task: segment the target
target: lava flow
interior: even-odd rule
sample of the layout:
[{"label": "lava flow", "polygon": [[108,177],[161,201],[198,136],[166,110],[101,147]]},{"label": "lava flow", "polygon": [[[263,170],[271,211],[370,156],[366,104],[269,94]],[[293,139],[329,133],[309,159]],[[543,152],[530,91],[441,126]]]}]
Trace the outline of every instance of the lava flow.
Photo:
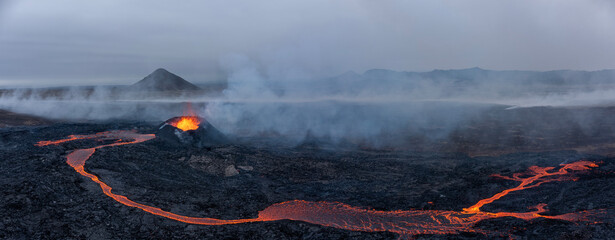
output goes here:
[{"label": "lava flow", "polygon": [[355,207],[346,204],[335,202],[314,202],[298,200],[284,202],[272,205],[259,212],[258,218],[229,220],[210,218],[189,217],[176,214],[154,207],[132,201],[125,196],[112,193],[112,188],[102,181],[96,176],[85,171],[84,167],[85,163],[99,148],[138,143],[155,138],[154,134],[140,134],[129,131],[112,131],[89,135],[72,135],[65,139],[39,142],[38,146],[54,145],[81,139],[108,140],[115,140],[115,142],[90,148],[76,150],[67,155],[67,163],[80,174],[99,184],[103,193],[120,203],[130,207],[134,207],[153,214],[186,223],[206,225],[218,225],[273,221],[286,219],[307,222],[320,225],[355,231],[385,231],[397,233],[403,238],[409,238],[418,234],[452,234],[462,232],[477,232],[485,234],[491,233],[484,230],[472,228],[475,224],[483,220],[504,217],[512,217],[528,220],[539,218],[557,219],[568,221],[592,221],[606,214],[606,210],[598,210],[586,211],[557,215],[542,215],[546,210],[546,204],[542,204],[532,207],[533,211],[525,212],[487,212],[480,210],[483,206],[491,203],[505,196],[510,192],[523,190],[536,187],[546,182],[577,180],[573,173],[580,171],[585,171],[598,165],[589,161],[578,161],[573,163],[563,164],[558,168],[532,166],[526,173],[517,173],[510,177],[495,175],[500,178],[522,182],[516,187],[507,189],[460,211],[428,210],[380,211]]}]

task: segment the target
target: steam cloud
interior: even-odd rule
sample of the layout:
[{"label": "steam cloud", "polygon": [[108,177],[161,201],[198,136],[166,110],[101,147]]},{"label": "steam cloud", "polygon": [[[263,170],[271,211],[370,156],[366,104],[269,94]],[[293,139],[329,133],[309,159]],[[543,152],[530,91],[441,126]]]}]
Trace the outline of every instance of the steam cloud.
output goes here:
[{"label": "steam cloud", "polygon": [[281,135],[293,145],[312,137],[329,140],[337,144],[345,141],[376,146],[388,146],[407,143],[409,136],[423,136],[430,140],[443,139],[458,126],[466,122],[480,117],[483,112],[496,108],[505,109],[546,106],[560,107],[581,106],[603,106],[615,103],[614,87],[615,71],[580,72],[576,71],[529,72],[519,71],[490,71],[477,68],[460,70],[437,70],[425,73],[399,72],[384,70],[370,70],[363,74],[349,72],[336,77],[316,79],[281,76],[271,69],[278,68],[267,64],[263,67],[245,56],[234,55],[221,62],[228,73],[228,88],[224,92],[224,97],[208,104],[204,111],[208,119],[225,132],[246,136]]},{"label": "steam cloud", "polygon": [[[615,71],[608,70],[591,72],[573,71],[532,72],[518,71],[490,71],[477,68],[458,70],[436,70],[429,72],[399,72],[387,70],[370,70],[362,74],[351,72],[328,78],[311,76],[300,70],[278,71],[284,68],[274,63],[263,64],[242,55],[232,55],[222,60],[221,65],[227,73],[228,88],[224,90],[222,96],[206,94],[196,95],[170,95],[128,91],[121,86],[77,87],[50,89],[26,89],[0,90],[0,108],[57,119],[101,120],[122,119],[153,121],[162,121],[182,114],[185,102],[191,102],[197,110],[224,133],[245,137],[272,136],[293,146],[309,139],[317,139],[335,144],[365,144],[377,147],[413,142],[412,136],[420,136],[429,140],[445,139],[459,126],[481,117],[486,111],[545,106],[560,107],[583,106],[611,106],[615,101]],[[578,122],[592,122],[587,115]]]},{"label": "steam cloud", "polygon": [[16,112],[35,115],[53,119],[84,120],[91,120],[100,121],[116,119],[151,121],[160,121],[182,114],[181,101],[186,97],[180,96],[170,99],[164,99],[160,102],[157,94],[142,93],[123,90],[119,87],[99,86],[95,87],[76,87],[41,89],[32,89],[24,88],[20,89],[0,90],[0,108]]}]

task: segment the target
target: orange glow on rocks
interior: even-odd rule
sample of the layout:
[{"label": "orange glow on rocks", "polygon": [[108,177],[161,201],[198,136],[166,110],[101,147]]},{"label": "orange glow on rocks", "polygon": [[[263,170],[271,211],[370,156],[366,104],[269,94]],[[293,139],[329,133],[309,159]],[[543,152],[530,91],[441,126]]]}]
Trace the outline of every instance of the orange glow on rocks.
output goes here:
[{"label": "orange glow on rocks", "polygon": [[460,211],[432,210],[412,210],[380,211],[352,206],[336,202],[315,202],[296,200],[274,204],[259,212],[258,218],[229,220],[184,216],[173,213],[148,205],[132,201],[125,196],[112,193],[112,188],[94,175],[85,171],[84,167],[85,163],[99,148],[140,143],[155,138],[154,134],[140,134],[129,131],[111,131],[88,135],[72,135],[65,139],[53,141],[41,141],[36,145],[40,146],[53,145],[81,139],[110,140],[116,140],[116,142],[85,149],[78,149],[67,155],[67,162],[75,171],[97,183],[105,194],[121,204],[143,210],[152,214],[191,224],[212,225],[219,225],[273,221],[286,219],[306,222],[319,225],[355,231],[384,231],[397,233],[402,238],[410,238],[418,234],[453,234],[461,232],[476,232],[486,234],[504,234],[499,232],[490,232],[472,227],[477,223],[483,220],[504,217],[512,217],[527,220],[539,218],[557,219],[568,221],[584,221],[596,223],[598,218],[607,214],[606,210],[595,210],[570,213],[559,215],[541,215],[546,211],[546,203],[531,207],[532,211],[526,212],[487,212],[480,210],[483,206],[491,203],[513,192],[536,187],[544,183],[559,181],[576,181],[575,172],[584,171],[597,166],[595,162],[585,161],[563,164],[558,168],[532,166],[524,173],[515,173],[511,177],[495,175],[495,177],[521,182],[517,187],[507,189]]},{"label": "orange glow on rocks", "polygon": [[170,125],[182,130],[183,131],[195,130],[199,128],[200,121],[198,117],[194,116],[182,116],[176,121],[170,123]]}]

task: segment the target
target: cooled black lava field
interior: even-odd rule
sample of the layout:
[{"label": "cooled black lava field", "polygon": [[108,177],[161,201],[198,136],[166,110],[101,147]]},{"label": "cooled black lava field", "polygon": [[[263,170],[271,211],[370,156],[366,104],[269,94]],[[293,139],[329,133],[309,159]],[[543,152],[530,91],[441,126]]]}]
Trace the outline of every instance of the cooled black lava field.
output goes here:
[{"label": "cooled black lava field", "polygon": [[[200,149],[188,146],[173,146],[157,138],[142,143],[98,149],[84,167],[114,189],[113,193],[123,195],[134,201],[186,216],[225,219],[246,219],[258,217],[258,212],[276,203],[295,200],[338,202],[361,208],[384,211],[403,210],[446,210],[459,211],[499,192],[517,186],[517,182],[494,177],[493,173],[506,176],[524,172],[533,165],[544,167],[584,160],[595,162],[600,166],[577,174],[578,180],[548,182],[533,188],[511,193],[482,209],[488,212],[528,212],[530,207],[542,203],[547,204],[546,216],[602,209],[607,213],[591,221],[572,222],[561,220],[540,218],[527,221],[511,217],[487,219],[472,226],[473,231],[448,234],[423,234],[408,236],[420,239],[480,239],[484,238],[551,239],[612,239],[615,235],[615,218],[612,210],[615,206],[615,159],[598,155],[582,154],[573,151],[521,152],[489,157],[471,157],[463,153],[444,153],[390,150],[344,149],[329,149],[312,146],[286,147],[235,143]],[[97,141],[84,140],[43,147],[35,146],[38,141],[63,139],[72,134],[91,134],[112,130],[134,130],[140,133],[155,133],[158,123],[128,122],[108,123],[58,123],[46,126],[9,127],[0,129],[0,188],[2,192],[0,204],[0,239],[120,239],[143,238],[168,239],[394,239],[403,237],[395,233],[352,231],[289,220],[216,226],[202,226],[175,221],[120,204],[104,194],[98,185],[75,172],[66,162],[66,155],[74,150],[101,145]]]}]

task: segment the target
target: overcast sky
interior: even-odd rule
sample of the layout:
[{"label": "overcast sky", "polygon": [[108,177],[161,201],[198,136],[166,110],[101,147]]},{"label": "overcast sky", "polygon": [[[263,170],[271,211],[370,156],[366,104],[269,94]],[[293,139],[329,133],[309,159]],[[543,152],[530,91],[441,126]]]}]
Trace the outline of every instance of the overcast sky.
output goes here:
[{"label": "overcast sky", "polygon": [[103,84],[131,84],[161,66],[195,83],[223,79],[220,63],[230,55],[244,55],[271,75],[295,77],[313,77],[339,74],[348,71],[362,72],[374,68],[414,71],[479,67],[488,69],[527,70],[577,69],[582,70],[615,69],[615,5],[609,0],[512,0],[508,1],[478,0],[453,1],[449,0],[402,1],[320,0],[298,1],[287,0],[259,1],[176,1],[66,0],[44,1],[24,0],[14,1],[0,0],[0,86],[32,86],[74,84],[82,85]]}]

